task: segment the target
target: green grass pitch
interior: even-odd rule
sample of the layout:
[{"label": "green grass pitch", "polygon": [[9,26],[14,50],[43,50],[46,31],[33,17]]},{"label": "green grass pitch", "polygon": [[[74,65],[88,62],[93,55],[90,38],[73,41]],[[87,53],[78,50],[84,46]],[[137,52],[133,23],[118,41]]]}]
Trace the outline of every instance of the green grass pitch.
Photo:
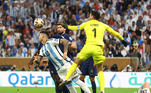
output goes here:
[{"label": "green grass pitch", "polygon": [[[55,93],[55,88],[53,87],[0,87],[0,93]],[[136,88],[105,88],[105,93],[137,93],[138,89]],[[82,93],[80,91],[80,88],[76,88],[78,93]],[[99,89],[97,87],[97,93],[99,93]],[[90,89],[92,93],[92,89],[90,87]]]}]

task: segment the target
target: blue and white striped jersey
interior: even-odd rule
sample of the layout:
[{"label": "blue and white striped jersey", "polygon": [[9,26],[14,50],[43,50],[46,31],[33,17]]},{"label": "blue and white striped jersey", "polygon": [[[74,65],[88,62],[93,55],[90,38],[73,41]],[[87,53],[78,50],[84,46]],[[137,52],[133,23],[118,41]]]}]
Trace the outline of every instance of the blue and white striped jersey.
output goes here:
[{"label": "blue and white striped jersey", "polygon": [[46,44],[43,45],[40,50],[39,55],[44,57],[48,57],[50,59],[48,60],[52,60],[51,61],[55,67],[56,69],[57,70],[58,70],[68,62],[71,62],[71,59],[69,58],[68,57],[65,61],[63,58],[63,52],[60,50],[59,45],[59,39],[52,38],[48,40],[47,40]]}]

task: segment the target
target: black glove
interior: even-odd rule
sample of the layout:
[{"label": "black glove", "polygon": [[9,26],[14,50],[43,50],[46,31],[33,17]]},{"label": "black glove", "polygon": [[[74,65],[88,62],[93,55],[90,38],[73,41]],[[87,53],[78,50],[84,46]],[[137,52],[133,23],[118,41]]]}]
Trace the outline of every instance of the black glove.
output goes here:
[{"label": "black glove", "polygon": [[129,44],[127,41],[123,40],[121,41],[122,43],[125,47]]}]

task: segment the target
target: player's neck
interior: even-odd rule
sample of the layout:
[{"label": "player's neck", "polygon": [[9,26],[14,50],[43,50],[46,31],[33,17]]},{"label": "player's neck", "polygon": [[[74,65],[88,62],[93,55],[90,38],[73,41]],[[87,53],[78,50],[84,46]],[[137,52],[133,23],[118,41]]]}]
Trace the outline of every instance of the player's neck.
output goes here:
[{"label": "player's neck", "polygon": [[60,34],[62,35],[66,34],[65,33],[65,31]]}]

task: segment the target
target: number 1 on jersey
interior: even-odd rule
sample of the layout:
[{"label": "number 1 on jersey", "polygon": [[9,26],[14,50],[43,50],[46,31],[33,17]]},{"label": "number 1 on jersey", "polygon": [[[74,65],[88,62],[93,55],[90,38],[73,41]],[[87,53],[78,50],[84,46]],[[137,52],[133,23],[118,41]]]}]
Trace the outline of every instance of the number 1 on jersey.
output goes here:
[{"label": "number 1 on jersey", "polygon": [[96,29],[95,27],[92,31],[94,32],[94,37],[96,37]]}]

